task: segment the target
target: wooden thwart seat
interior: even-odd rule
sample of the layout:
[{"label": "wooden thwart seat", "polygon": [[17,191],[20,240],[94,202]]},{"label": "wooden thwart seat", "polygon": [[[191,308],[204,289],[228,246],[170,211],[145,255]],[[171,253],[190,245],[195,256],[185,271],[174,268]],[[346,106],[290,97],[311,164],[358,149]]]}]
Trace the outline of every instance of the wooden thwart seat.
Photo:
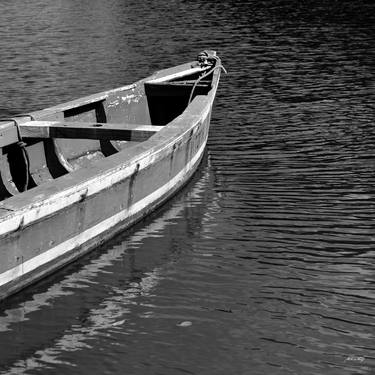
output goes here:
[{"label": "wooden thwart seat", "polygon": [[20,131],[22,138],[69,138],[84,139],[107,140],[118,140],[142,142],[163,128],[162,126],[131,124],[100,123],[94,122],[71,122],[49,121],[31,121],[19,124]]},{"label": "wooden thwart seat", "polygon": [[[119,140],[139,142],[144,141],[163,128],[163,126],[133,124],[113,123],[81,122],[47,121],[27,121],[18,123],[20,134],[22,138],[69,138],[84,139],[107,140]],[[17,127],[14,122],[7,121],[0,125],[0,147],[2,147],[13,144],[19,141]]]}]

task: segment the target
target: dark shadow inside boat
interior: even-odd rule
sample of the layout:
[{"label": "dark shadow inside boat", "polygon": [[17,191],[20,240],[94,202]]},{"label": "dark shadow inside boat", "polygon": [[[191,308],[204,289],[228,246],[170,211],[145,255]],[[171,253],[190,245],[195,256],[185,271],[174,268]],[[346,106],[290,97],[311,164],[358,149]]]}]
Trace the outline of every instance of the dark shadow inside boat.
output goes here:
[{"label": "dark shadow inside boat", "polygon": [[148,101],[148,105],[152,124],[165,125],[170,122],[184,111],[191,100],[198,95],[207,95],[211,88],[212,74],[208,76],[203,80],[199,80],[200,76],[196,74],[194,75],[163,82],[145,82],[145,91]]},{"label": "dark shadow inside boat", "polygon": [[[140,81],[137,84],[95,95],[27,115],[33,128],[31,134],[16,142],[0,146],[0,202],[8,198],[69,173],[90,166],[94,162],[114,154],[146,140],[184,112],[190,103],[198,95],[207,95],[212,88],[213,72],[202,79],[203,71],[191,73]],[[14,117],[18,132],[23,124]],[[51,122],[49,126],[47,136],[45,130],[47,121]]]}]

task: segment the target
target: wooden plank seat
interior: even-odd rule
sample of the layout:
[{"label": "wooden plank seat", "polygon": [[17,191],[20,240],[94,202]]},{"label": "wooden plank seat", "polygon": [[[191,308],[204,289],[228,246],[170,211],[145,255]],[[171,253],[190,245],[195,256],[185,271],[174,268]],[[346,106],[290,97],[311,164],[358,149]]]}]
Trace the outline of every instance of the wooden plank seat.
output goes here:
[{"label": "wooden plank seat", "polygon": [[124,124],[89,122],[74,122],[52,121],[29,121],[24,123],[19,124],[20,131],[22,138],[67,138],[84,139],[107,140],[115,140],[140,142],[144,141],[163,128],[163,126],[132,124]]},{"label": "wooden plank seat", "polygon": [[[134,124],[124,124],[89,122],[52,121],[29,121],[29,118],[18,122],[19,133],[25,143],[24,145],[28,160],[28,167],[22,150],[18,144],[19,138],[16,121],[0,121],[0,201],[10,196],[15,195],[24,190],[27,172],[29,177],[27,187],[31,188],[53,179],[71,171],[86,165],[97,154],[98,159],[107,155],[102,153],[102,145],[108,143],[107,148],[112,144],[108,141],[143,142],[164,127],[158,126]],[[78,155],[65,154],[55,142],[60,138],[98,140],[98,148],[87,157],[88,151]],[[117,152],[115,147],[111,150],[107,154]]]},{"label": "wooden plank seat", "polygon": [[[26,121],[18,124],[22,138],[70,138],[85,139],[108,140],[120,140],[142,142],[163,128],[163,126],[132,124],[85,122],[44,121]],[[18,142],[18,136],[17,127],[14,122],[4,121],[2,124],[0,121],[0,148]]]}]

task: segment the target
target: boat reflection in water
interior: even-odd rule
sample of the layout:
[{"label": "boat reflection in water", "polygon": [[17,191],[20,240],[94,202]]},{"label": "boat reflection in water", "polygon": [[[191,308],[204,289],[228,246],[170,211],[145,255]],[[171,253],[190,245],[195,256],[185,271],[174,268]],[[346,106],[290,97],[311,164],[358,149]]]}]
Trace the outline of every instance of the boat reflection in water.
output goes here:
[{"label": "boat reflection in water", "polygon": [[[154,217],[150,219],[126,233],[115,238],[107,244],[63,270],[54,277],[46,280],[31,288],[21,295],[13,297],[9,302],[9,308],[5,309],[0,317],[0,338],[3,349],[0,355],[0,362],[7,365],[5,373],[21,373],[53,364],[70,365],[62,359],[64,353],[90,348],[91,342],[109,333],[130,335],[138,329],[136,321],[139,314],[143,318],[151,317],[149,309],[144,302],[168,273],[168,269],[182,254],[175,247],[172,233],[181,231],[188,232],[192,230],[204,232],[204,228],[210,219],[210,210],[216,203],[208,184],[212,183],[206,156],[203,168],[183,192]],[[22,352],[29,353],[23,358],[19,358]],[[52,339],[54,345],[48,346]],[[29,324],[29,319],[35,323]],[[197,216],[199,212],[200,223]],[[27,346],[21,343],[26,342]]]},{"label": "boat reflection in water", "polygon": [[129,85],[0,122],[0,151],[2,155],[0,166],[0,299],[14,293],[71,262],[149,214],[175,193],[190,179],[200,162],[207,142],[211,113],[220,77],[221,63],[214,51],[203,51],[195,61],[160,71],[145,79]]}]

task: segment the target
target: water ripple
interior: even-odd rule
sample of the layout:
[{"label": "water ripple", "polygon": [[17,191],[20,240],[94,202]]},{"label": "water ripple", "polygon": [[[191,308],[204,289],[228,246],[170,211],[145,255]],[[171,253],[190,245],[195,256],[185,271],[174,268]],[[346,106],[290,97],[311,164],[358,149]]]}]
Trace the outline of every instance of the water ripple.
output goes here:
[{"label": "water ripple", "polygon": [[112,244],[18,297],[2,308],[0,319],[0,368],[3,373],[47,373],[212,374],[370,374],[375,371],[374,318],[375,285],[374,280],[375,205],[374,44],[375,9],[373,1],[280,0],[244,1],[146,1],[94,0],[54,2],[41,0],[30,3],[17,1],[0,5],[2,59],[0,112],[5,116],[35,109],[133,81],[156,69],[183,62],[204,48],[217,49],[229,73],[223,76],[214,108],[208,146],[208,163],[191,185],[169,207],[132,234]]}]

